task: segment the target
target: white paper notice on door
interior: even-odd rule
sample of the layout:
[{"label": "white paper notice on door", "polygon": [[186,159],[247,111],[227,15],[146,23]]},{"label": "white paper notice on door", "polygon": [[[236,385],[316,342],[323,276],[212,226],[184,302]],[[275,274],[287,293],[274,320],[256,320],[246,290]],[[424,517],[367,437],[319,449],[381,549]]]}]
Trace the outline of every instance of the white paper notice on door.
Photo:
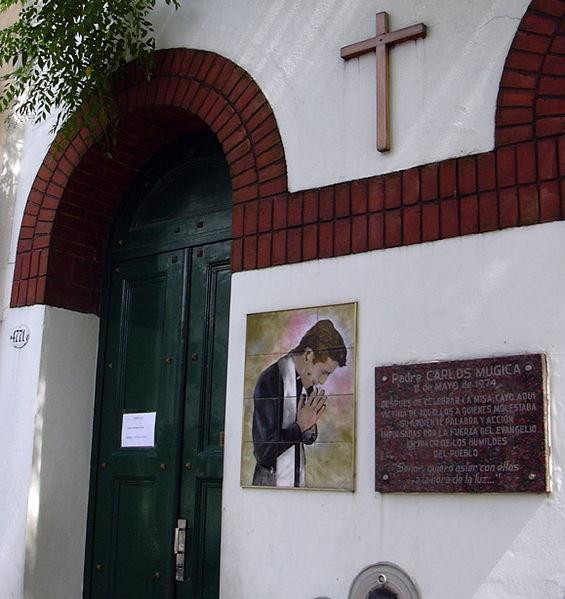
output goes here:
[{"label": "white paper notice on door", "polygon": [[123,413],[121,437],[121,448],[144,447],[155,447],[155,432],[156,412],[145,412],[143,413]]}]

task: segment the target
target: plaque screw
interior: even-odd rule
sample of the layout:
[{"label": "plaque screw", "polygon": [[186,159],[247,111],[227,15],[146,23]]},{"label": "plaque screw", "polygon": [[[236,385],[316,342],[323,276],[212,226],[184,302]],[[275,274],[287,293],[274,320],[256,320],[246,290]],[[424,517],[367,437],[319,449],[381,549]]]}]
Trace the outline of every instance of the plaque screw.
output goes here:
[{"label": "plaque screw", "polygon": [[102,569],[102,565],[100,564],[96,564],[95,568],[96,568],[97,571],[101,571]]},{"label": "plaque screw", "polygon": [[171,357],[167,357],[165,360],[166,364],[170,365],[172,363],[172,359]]},{"label": "plaque screw", "polygon": [[117,243],[120,247],[123,243],[123,239],[122,241],[121,239],[117,241]]},{"label": "plaque screw", "polygon": [[161,574],[159,573],[161,572],[155,572],[154,574],[154,578],[156,579],[160,579]]},{"label": "plaque screw", "polygon": [[385,375],[386,376],[382,376],[382,381],[387,381],[388,379],[389,378]]},{"label": "plaque screw", "polygon": [[192,353],[191,358],[192,361],[194,362],[198,361],[198,354],[196,353]]},{"label": "plaque screw", "polygon": [[115,267],[114,270],[116,272],[120,272],[120,268],[119,267]]},{"label": "plaque screw", "polygon": [[108,468],[107,467],[107,463],[106,462],[102,462],[101,464],[101,468],[104,469]]},{"label": "plaque screw", "polygon": [[387,474],[383,474],[382,476],[382,480],[387,481],[389,480],[389,475]]},{"label": "plaque screw", "polygon": [[525,366],[525,370],[527,371],[531,371],[532,369],[532,365],[528,364]]},{"label": "plaque screw", "polygon": [[164,463],[160,463],[160,469],[162,470],[166,470],[166,464]]},{"label": "plaque screw", "polygon": [[528,475],[528,479],[532,481],[536,478],[536,474],[535,473],[531,473]]},{"label": "plaque screw", "polygon": [[386,584],[387,580],[387,578],[385,574],[379,574],[377,578],[379,583],[383,585]]},{"label": "plaque screw", "polygon": [[113,363],[111,362],[110,361],[107,365],[107,367],[111,369],[112,367],[113,369]]},{"label": "plaque screw", "polygon": [[192,464],[191,462],[187,462],[185,463],[185,467],[187,470],[191,470],[192,468]]}]

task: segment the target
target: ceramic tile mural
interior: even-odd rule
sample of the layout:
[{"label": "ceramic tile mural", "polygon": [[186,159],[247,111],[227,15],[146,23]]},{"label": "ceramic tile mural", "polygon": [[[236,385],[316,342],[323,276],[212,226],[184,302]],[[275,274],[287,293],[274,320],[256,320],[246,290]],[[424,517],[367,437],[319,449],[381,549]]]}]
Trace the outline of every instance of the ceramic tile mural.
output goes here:
[{"label": "ceramic tile mural", "polygon": [[247,487],[354,490],[355,422],[355,357],[356,303],[253,314],[247,316],[246,357],[243,405],[244,413],[241,476],[241,485]]}]

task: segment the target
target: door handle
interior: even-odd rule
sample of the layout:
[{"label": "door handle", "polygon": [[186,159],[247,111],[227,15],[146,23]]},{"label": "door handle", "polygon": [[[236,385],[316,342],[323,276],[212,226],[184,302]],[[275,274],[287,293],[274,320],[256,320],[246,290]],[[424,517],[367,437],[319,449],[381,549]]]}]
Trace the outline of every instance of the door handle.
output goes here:
[{"label": "door handle", "polygon": [[175,570],[175,581],[185,581],[185,566],[186,544],[186,527],[187,523],[186,519],[178,519],[174,537]]}]

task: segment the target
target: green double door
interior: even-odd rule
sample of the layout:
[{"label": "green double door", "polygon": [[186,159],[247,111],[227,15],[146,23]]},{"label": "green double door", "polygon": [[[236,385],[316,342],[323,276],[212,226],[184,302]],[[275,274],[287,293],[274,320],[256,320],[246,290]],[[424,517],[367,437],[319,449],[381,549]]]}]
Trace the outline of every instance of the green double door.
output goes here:
[{"label": "green double door", "polygon": [[224,414],[230,282],[229,242],[223,241],[116,262],[112,266],[106,333],[99,383],[100,391],[97,426],[98,446],[95,453],[89,551],[85,595],[93,599],[217,599],[219,579],[221,499]]}]

